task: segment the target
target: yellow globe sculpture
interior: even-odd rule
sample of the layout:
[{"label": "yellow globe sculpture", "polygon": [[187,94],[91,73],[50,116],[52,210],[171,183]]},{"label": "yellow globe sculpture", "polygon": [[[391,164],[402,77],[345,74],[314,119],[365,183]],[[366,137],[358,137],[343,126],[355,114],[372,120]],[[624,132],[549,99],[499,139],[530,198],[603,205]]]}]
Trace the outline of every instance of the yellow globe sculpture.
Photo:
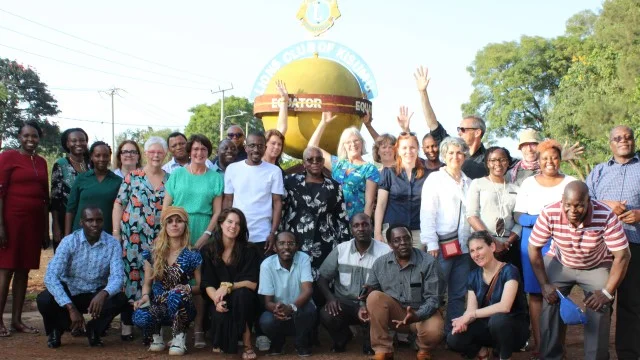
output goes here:
[{"label": "yellow globe sculpture", "polygon": [[[276,87],[276,80],[284,81],[289,92],[293,97],[293,103],[297,102],[305,111],[298,111],[290,105],[288,113],[288,129],[285,137],[284,152],[293,157],[302,158],[302,154],[321,119],[322,111],[334,105],[330,99],[344,97],[354,98],[350,103],[343,98],[340,109],[354,108],[364,104],[368,104],[370,110],[370,102],[363,98],[363,93],[354,75],[347,68],[336,62],[316,57],[294,61],[284,66],[275,73],[265,90],[265,94],[271,94],[273,101],[279,97]],[[344,129],[353,126],[360,128],[362,124],[361,115],[354,110],[349,113],[332,111],[338,117],[329,124],[322,137],[320,147],[332,154],[336,154],[339,139]],[[257,98],[254,107],[254,112],[257,117],[261,117],[265,130],[276,128],[278,117],[278,108],[274,106],[267,109],[263,106],[270,100],[262,96]],[[316,98],[314,103],[313,95],[306,99],[304,94],[313,94],[331,95],[335,97],[324,97],[320,100]],[[261,107],[259,99],[263,98]]]}]

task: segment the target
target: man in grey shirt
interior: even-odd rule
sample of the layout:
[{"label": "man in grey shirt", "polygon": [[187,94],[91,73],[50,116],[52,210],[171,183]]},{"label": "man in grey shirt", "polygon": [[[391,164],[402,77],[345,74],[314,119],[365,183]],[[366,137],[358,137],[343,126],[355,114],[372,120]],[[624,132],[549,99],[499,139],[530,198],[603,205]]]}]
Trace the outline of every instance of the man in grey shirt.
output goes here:
[{"label": "man in grey shirt", "polygon": [[367,281],[366,307],[361,307],[358,314],[361,320],[370,322],[371,345],[376,355],[375,359],[393,359],[393,341],[389,333],[390,328],[400,332],[411,332],[417,335],[416,343],[419,349],[417,359],[431,359],[431,351],[444,337],[444,321],[441,308],[444,304],[444,292],[446,285],[437,260],[429,254],[412,247],[411,232],[403,225],[392,225],[387,231],[387,238],[393,251],[378,258],[374,263]]},{"label": "man in grey shirt", "polygon": [[[372,227],[371,218],[363,213],[359,213],[351,218],[351,232],[354,239],[337,245],[323,262],[319,270],[320,276],[317,282],[318,286],[326,300],[326,304],[319,312],[320,321],[327,329],[333,341],[332,352],[340,353],[345,352],[347,344],[353,336],[348,326],[362,324],[364,336],[363,343],[363,353],[373,355],[370,343],[368,322],[361,322],[358,317],[358,311],[360,307],[359,297],[375,260],[381,256],[390,252],[389,246],[372,238]],[[334,294],[329,287],[330,280],[334,280]]]}]

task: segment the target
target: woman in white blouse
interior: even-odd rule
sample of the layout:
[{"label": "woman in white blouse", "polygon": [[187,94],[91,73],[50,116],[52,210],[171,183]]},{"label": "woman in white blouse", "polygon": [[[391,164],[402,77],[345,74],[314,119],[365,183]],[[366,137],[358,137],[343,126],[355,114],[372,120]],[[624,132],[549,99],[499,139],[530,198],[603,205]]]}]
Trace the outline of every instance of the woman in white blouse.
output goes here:
[{"label": "woman in white blouse", "polygon": [[[445,329],[448,334],[451,330],[451,320],[462,315],[465,309],[465,297],[467,289],[467,280],[470,269],[470,258],[468,253],[467,238],[470,233],[466,213],[467,194],[471,180],[462,171],[462,165],[469,154],[469,146],[459,137],[447,137],[440,143],[440,156],[444,159],[445,166],[438,171],[434,172],[426,179],[422,189],[420,217],[421,231],[421,241],[427,248],[427,252],[438,259],[445,279],[448,285],[448,297]],[[446,258],[440,251],[439,242],[449,238],[458,240],[449,241],[449,245],[459,250],[459,255]]]},{"label": "woman in white blouse", "polygon": [[[562,200],[562,195],[567,184],[577,179],[560,173],[560,167],[562,147],[556,140],[547,140],[537,145],[537,150],[539,154],[540,174],[526,178],[523,182],[519,190],[514,211],[514,218],[522,227],[522,238],[520,250],[524,287],[524,291],[529,294],[529,307],[533,339],[535,343],[533,347],[533,358],[539,353],[540,335],[540,327],[539,320],[542,309],[542,299],[541,290],[530,263],[528,253],[528,240],[532,229],[539,215],[544,207],[552,203]],[[548,247],[542,249],[544,254]]]}]

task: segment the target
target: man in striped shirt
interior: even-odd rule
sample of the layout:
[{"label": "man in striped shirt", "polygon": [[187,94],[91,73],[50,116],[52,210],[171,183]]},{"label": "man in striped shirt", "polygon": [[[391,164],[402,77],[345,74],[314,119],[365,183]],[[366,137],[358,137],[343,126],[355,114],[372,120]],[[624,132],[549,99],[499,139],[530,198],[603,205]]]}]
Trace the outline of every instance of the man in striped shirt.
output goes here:
[{"label": "man in striped shirt", "polygon": [[[600,202],[591,200],[587,186],[582,181],[575,181],[568,184],[565,188],[562,201],[548,205],[541,213],[530,236],[528,250],[534,272],[541,286],[544,299],[541,320],[541,338],[540,351],[541,358],[549,360],[563,358],[563,347],[560,340],[564,333],[559,314],[559,301],[556,288],[567,296],[575,284],[584,290],[587,321],[584,345],[585,359],[608,359],[608,345],[610,326],[610,307],[614,299],[613,295],[624,277],[629,263],[630,255],[628,242],[620,221],[610,208]],[[541,248],[552,238],[551,248],[543,260]]]}]

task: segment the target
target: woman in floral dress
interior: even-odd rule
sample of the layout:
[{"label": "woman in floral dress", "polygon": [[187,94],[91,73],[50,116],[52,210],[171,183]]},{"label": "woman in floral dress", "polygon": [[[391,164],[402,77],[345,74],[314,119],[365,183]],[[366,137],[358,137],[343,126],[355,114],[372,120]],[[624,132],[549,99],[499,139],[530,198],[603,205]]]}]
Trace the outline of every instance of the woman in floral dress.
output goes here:
[{"label": "woman in floral dress", "polygon": [[131,171],[125,178],[120,189],[114,205],[113,215],[114,223],[113,236],[122,241],[123,247],[123,257],[125,277],[125,284],[124,291],[130,302],[130,306],[123,310],[121,317],[123,323],[121,336],[124,341],[133,341],[131,317],[133,310],[132,303],[142,297],[142,285],[144,281],[144,260],[142,255],[143,251],[149,250],[153,241],[160,231],[160,217],[165,191],[165,184],[170,176],[161,169],[167,150],[166,141],[159,137],[150,137],[145,144],[145,155],[147,160],[144,168]]},{"label": "woman in floral dress", "polygon": [[50,204],[50,210],[52,218],[53,246],[54,252],[63,236],[67,200],[73,184],[78,174],[86,172],[89,168],[88,143],[88,135],[82,128],[72,128],[64,131],[61,135],[61,146],[67,155],[56,160],[52,167],[51,179]]},{"label": "woman in floral dress", "polygon": [[305,168],[305,173],[287,175],[284,181],[285,189],[281,227],[283,231],[291,231],[296,237],[300,244],[300,250],[308,254],[312,260],[312,273],[315,281],[319,277],[318,270],[324,260],[335,247],[340,243],[350,239],[349,225],[347,221],[346,210],[340,185],[335,180],[325,177],[322,172],[324,161],[322,149],[310,147],[303,152],[303,164]]}]

